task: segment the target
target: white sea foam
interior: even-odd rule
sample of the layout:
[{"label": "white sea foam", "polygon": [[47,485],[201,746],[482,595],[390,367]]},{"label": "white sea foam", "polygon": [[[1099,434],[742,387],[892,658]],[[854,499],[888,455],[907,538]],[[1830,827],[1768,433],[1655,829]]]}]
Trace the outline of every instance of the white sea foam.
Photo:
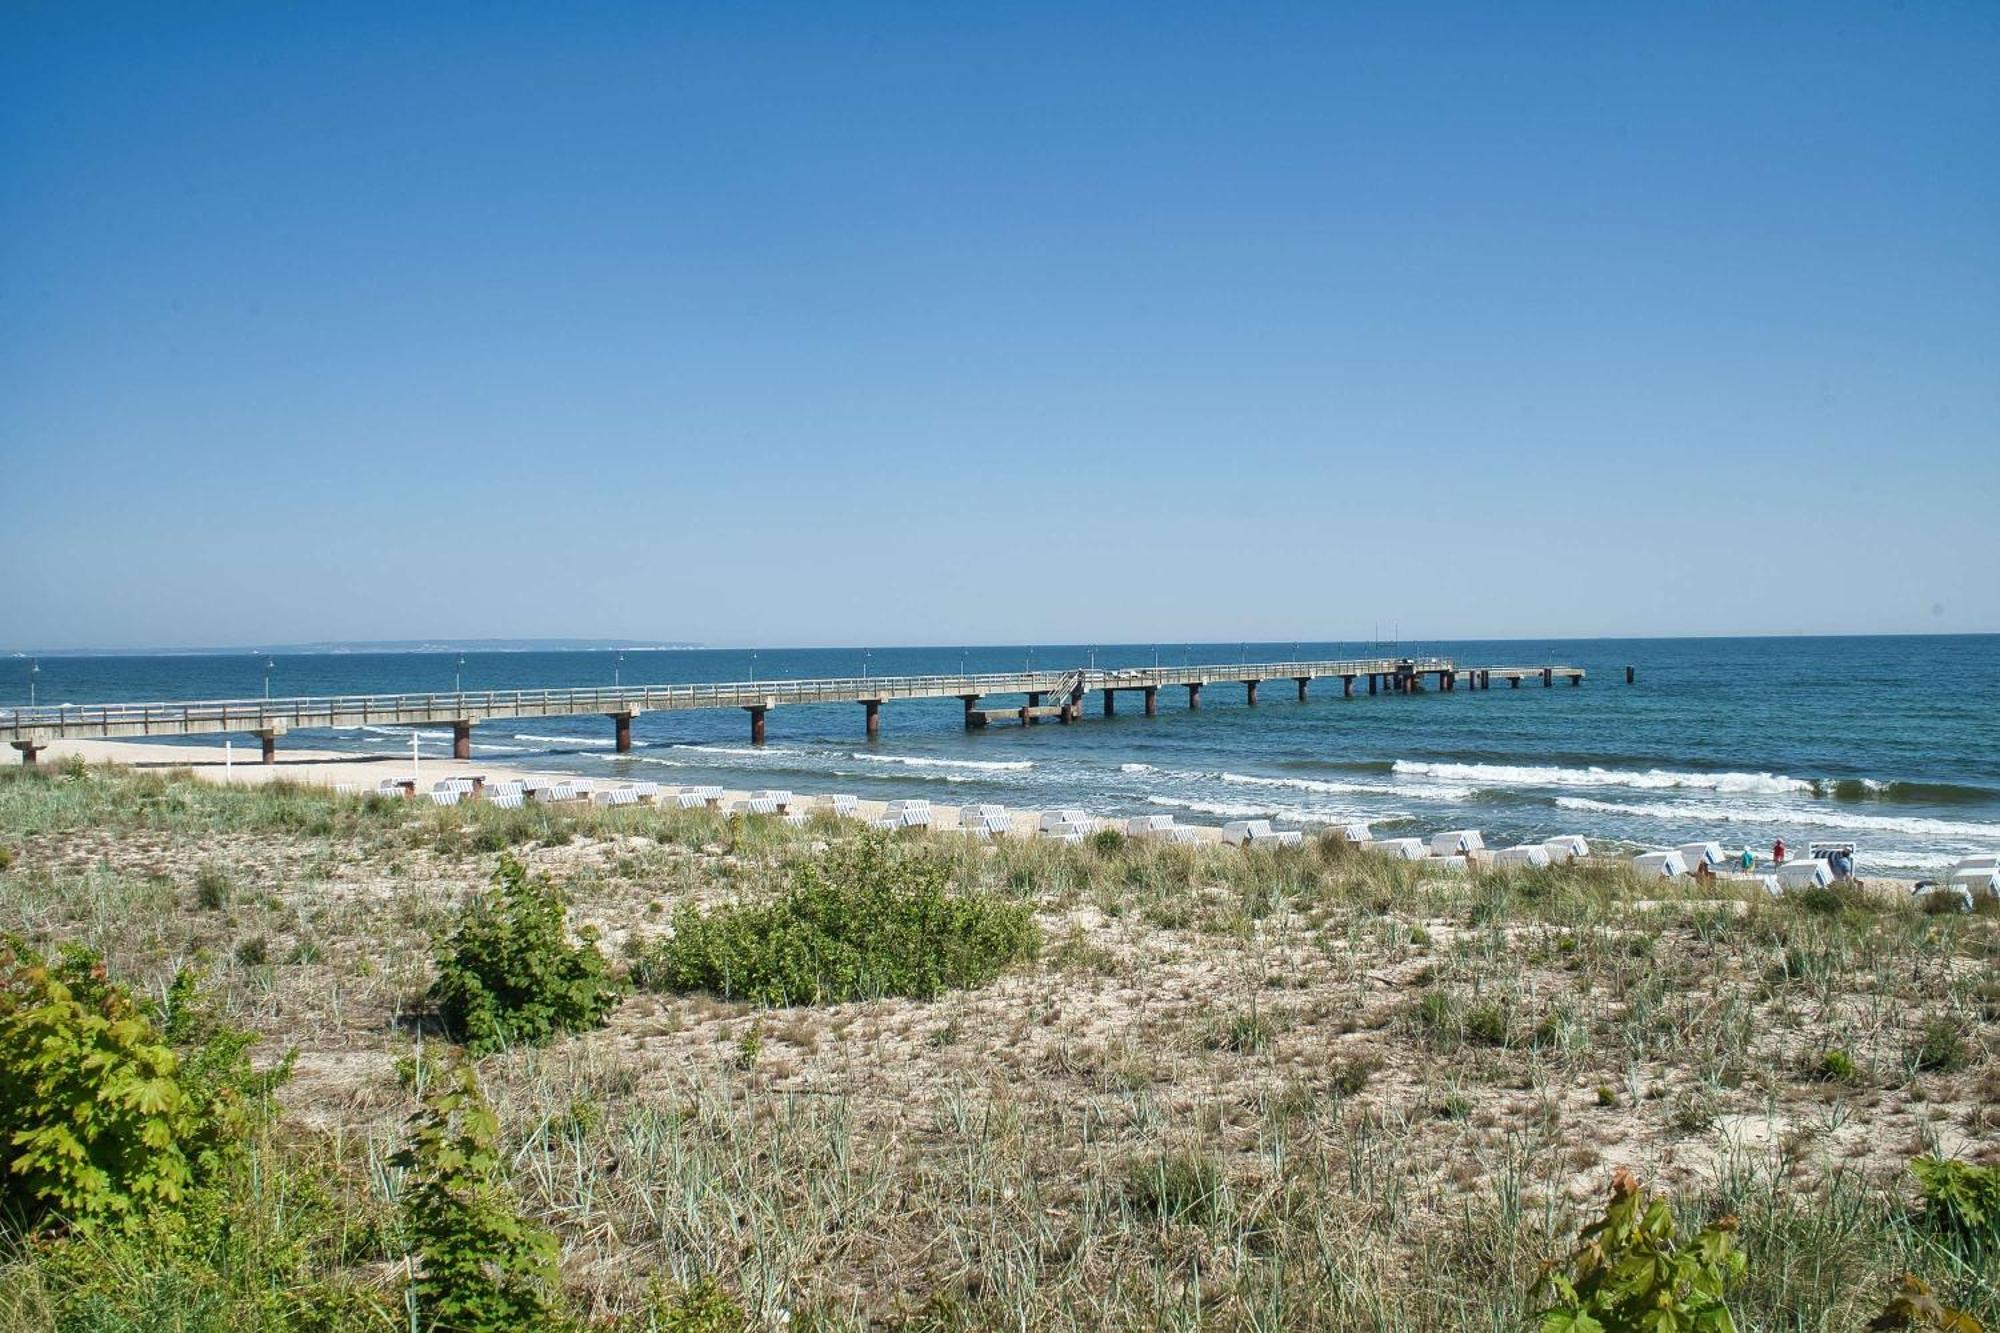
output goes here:
[{"label": "white sea foam", "polygon": [[1389,784],[1331,781],[1300,778],[1274,778],[1223,772],[1219,779],[1226,784],[1286,789],[1326,795],[1378,795],[1402,798],[1453,802],[1467,800],[1476,793],[1472,787],[1438,784],[1393,785]]},{"label": "white sea foam", "polygon": [[1271,806],[1208,801],[1157,796],[1148,798],[1149,804],[1224,817],[1229,819],[1267,817],[1277,813]]},{"label": "white sea foam", "polygon": [[1667,820],[1686,825],[1699,825],[1706,822],[1749,823],[1777,826],[1802,825],[1852,831],[1899,833],[1938,838],[1966,838],[2000,844],[2000,824],[1977,823],[1916,817],[1879,816],[1782,806],[1756,808],[1645,803],[1626,804],[1579,797],[1558,797],[1555,807],[1569,810]]},{"label": "white sea foam", "polygon": [[1649,790],[1682,789],[1706,790],[1724,794],[1794,794],[1814,791],[1814,784],[1808,780],[1767,773],[1704,773],[1661,770],[1636,771],[1548,766],[1441,763],[1400,760],[1393,765],[1395,773],[1492,786],[1623,787]]},{"label": "white sea foam", "polygon": [[696,752],[711,755],[760,758],[771,755],[791,755],[800,753],[799,751],[782,747],[758,747],[748,748],[708,745],[678,743],[670,747],[676,750]]},{"label": "white sea foam", "polygon": [[511,738],[546,744],[552,744],[596,748],[611,748],[615,746],[615,739],[599,737],[557,736],[515,733]]},{"label": "white sea foam", "polygon": [[1026,771],[1034,767],[1032,761],[977,761],[905,756],[883,755],[856,752],[850,754],[850,758],[865,762],[900,765],[918,768],[942,768],[999,772]]},{"label": "white sea foam", "polygon": [[1143,763],[1125,763],[1120,765],[1120,771],[1126,773],[1142,773],[1157,772],[1155,766]]},{"label": "white sea foam", "polygon": [[[897,780],[908,782],[940,782],[958,784],[977,782],[982,779],[972,775],[957,773],[918,770],[897,774]],[[870,780],[880,779],[884,776],[880,771],[846,770],[836,768],[830,771],[831,776],[841,778],[860,778]]]}]

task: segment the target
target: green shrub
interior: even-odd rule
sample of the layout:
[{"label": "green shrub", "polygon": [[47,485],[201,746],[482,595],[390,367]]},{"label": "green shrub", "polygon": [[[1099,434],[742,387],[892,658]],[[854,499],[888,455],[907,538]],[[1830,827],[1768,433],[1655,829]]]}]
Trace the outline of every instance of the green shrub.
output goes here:
[{"label": "green shrub", "polygon": [[1734,1246],[1735,1218],[1727,1218],[1702,1230],[1688,1246],[1676,1245],[1676,1225],[1666,1199],[1645,1192],[1622,1167],[1615,1173],[1606,1216],[1583,1231],[1579,1245],[1565,1263],[1552,1266],[1537,1285],[1536,1294],[1546,1293],[1550,1303],[1535,1314],[1542,1333],[1734,1333],[1736,1325],[1724,1299],[1727,1288],[1743,1274],[1744,1259]]},{"label": "green shrub", "polygon": [[530,876],[522,863],[504,854],[494,877],[494,889],[470,900],[436,954],[439,974],[429,992],[451,1034],[474,1053],[485,1053],[515,1044],[540,1044],[563,1032],[600,1026],[624,989],[595,945],[595,932],[587,929],[574,947],[565,936],[566,903],[560,891],[544,876]]},{"label": "green shrub", "polygon": [[252,1037],[221,1026],[198,1001],[194,973],[179,973],[163,1005],[143,1004],[109,979],[96,955],[69,945],[53,964],[18,940],[0,941],[0,1071],[0,1124],[10,1131],[0,1143],[0,1198],[8,1215],[32,1227],[57,1218],[82,1228],[132,1226],[177,1208],[193,1186],[216,1173],[239,1149],[242,1131],[279,1074],[261,1079],[251,1073],[245,1053]]},{"label": "green shrub", "polygon": [[219,868],[212,865],[205,865],[198,870],[195,879],[196,902],[204,910],[220,910],[228,906],[233,894],[233,886],[227,874]]},{"label": "green shrub", "polygon": [[1850,1084],[1860,1081],[1860,1072],[1852,1058],[1843,1050],[1835,1048],[1823,1052],[1814,1070],[1814,1076],[1820,1080]]},{"label": "green shrub", "polygon": [[12,847],[0,843],[0,871],[5,871],[11,867],[15,859],[15,853]]},{"label": "green shrub", "polygon": [[741,1305],[724,1291],[713,1277],[705,1276],[689,1286],[676,1288],[656,1287],[652,1293],[648,1309],[630,1324],[633,1333],[741,1333],[750,1323]]},{"label": "green shrub", "polygon": [[1202,1225],[1221,1220],[1228,1211],[1227,1181],[1219,1165],[1209,1156],[1191,1152],[1162,1155],[1133,1163],[1127,1181],[1127,1197],[1136,1211],[1156,1221],[1182,1221]]},{"label": "green shrub", "polygon": [[1126,842],[1126,836],[1120,829],[1107,827],[1099,830],[1091,836],[1090,843],[1096,853],[1105,856],[1114,856],[1122,850]]},{"label": "green shrub", "polygon": [[415,1263],[408,1294],[419,1328],[489,1332],[560,1327],[563,1321],[555,1239],[547,1230],[519,1214],[503,1176],[497,1118],[483,1099],[471,1067],[463,1065],[441,1080],[414,1119],[410,1142],[392,1161],[408,1173],[398,1205],[406,1243]]},{"label": "green shrub", "polygon": [[1490,1001],[1476,1006],[1467,1011],[1464,1023],[1466,1034],[1471,1040],[1491,1045],[1502,1046],[1506,1044],[1509,1032],[1508,1012],[1500,1002]]},{"label": "green shrub", "polygon": [[1206,1044],[1210,1049],[1227,1050],[1245,1054],[1255,1054],[1268,1051],[1274,1043],[1276,1033],[1271,1019],[1254,1009],[1236,1014],[1210,1032]]},{"label": "green shrub", "polygon": [[1938,1016],[1927,1021],[1910,1049],[1911,1062],[1917,1070],[1927,1072],[1954,1072],[1965,1068],[1971,1060],[1968,1045],[1958,1024],[1948,1017]]},{"label": "green shrub", "polygon": [[1920,1184],[1928,1218],[1936,1228],[1980,1246],[2000,1245],[2000,1167],[1977,1165],[1936,1156],[1914,1158],[1910,1165]]},{"label": "green shrub", "polygon": [[948,989],[984,985],[1015,961],[1033,957],[1041,942],[1028,907],[981,893],[951,891],[949,862],[936,857],[900,854],[883,839],[870,836],[795,865],[786,893],[770,905],[727,907],[704,914],[684,907],[672,918],[672,933],[641,952],[634,973],[642,986],[677,993],[700,991],[774,1005],[833,1002],[893,995],[929,999]]}]

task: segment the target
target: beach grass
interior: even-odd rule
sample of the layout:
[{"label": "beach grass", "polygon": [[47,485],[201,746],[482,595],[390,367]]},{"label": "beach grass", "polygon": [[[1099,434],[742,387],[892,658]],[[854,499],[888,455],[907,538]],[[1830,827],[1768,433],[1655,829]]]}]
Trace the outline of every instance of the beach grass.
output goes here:
[{"label": "beach grass", "polygon": [[[1671,1197],[1685,1230],[1734,1214],[1747,1266],[1730,1300],[1742,1329],[1859,1329],[1908,1271],[1989,1324],[2000,1319],[2000,1254],[1931,1217],[1909,1163],[1926,1155],[1989,1161],[2000,1135],[2000,918],[1928,915],[1901,900],[1858,895],[1781,899],[1712,884],[1660,883],[1602,863],[1483,875],[1387,860],[1327,839],[1278,849],[965,839],[906,831],[878,845],[961,893],[1024,910],[1042,944],[936,994],[766,1006],[690,987],[632,993],[598,1029],[482,1057],[474,1067],[498,1119],[508,1197],[559,1242],[564,1299],[579,1319],[636,1328],[712,1280],[755,1328],[1508,1329],[1527,1326],[1542,1265],[1566,1253],[1621,1164]],[[439,808],[281,784],[223,788],[179,774],[76,767],[0,773],[0,927],[45,948],[70,940],[102,952],[109,973],[154,996],[190,961],[266,1067],[293,1051],[292,1081],[208,1208],[196,1247],[53,1233],[0,1251],[0,1328],[406,1327],[397,1155],[421,1098],[458,1059],[428,1007],[432,946],[508,852],[563,887],[573,928],[595,927],[614,959],[644,958],[682,913],[757,912],[797,888],[800,866],[840,865],[864,837],[853,825],[587,805]]]}]

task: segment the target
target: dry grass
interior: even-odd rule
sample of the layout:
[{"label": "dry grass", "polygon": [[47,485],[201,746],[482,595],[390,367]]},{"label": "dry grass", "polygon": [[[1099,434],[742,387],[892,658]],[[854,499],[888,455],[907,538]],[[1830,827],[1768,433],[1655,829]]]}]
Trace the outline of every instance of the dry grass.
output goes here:
[{"label": "dry grass", "polygon": [[[508,1131],[516,1186],[563,1239],[566,1275],[595,1312],[630,1309],[650,1279],[719,1275],[762,1325],[1488,1329],[1519,1327],[1537,1266],[1570,1238],[1618,1163],[1674,1193],[1692,1216],[1740,1212],[1753,1275],[1740,1298],[1745,1328],[1853,1329],[1877,1309],[1888,1276],[1915,1267],[1988,1318],[2000,1311],[1994,1268],[1948,1263],[1910,1215],[1909,1158],[1924,1151],[1989,1157],[2000,1134],[1995,919],[1923,916],[1899,904],[1695,900],[1604,867],[1456,878],[1323,845],[1253,854],[1132,844],[1103,849],[937,841],[959,879],[1031,902],[1049,943],[1036,967],[930,1003],[901,1000],[765,1011],[696,996],[634,995],[600,1032],[480,1064]],[[236,1019],[264,1034],[267,1058],[298,1050],[281,1128],[322,1159],[359,1211],[382,1208],[393,1183],[382,1167],[441,1048],[424,1043],[429,936],[507,847],[558,877],[615,951],[659,933],[675,907],[759,898],[830,832],[655,812],[410,810],[301,792],[252,793],[100,770],[0,781],[0,840],[17,854],[0,879],[0,928],[101,947],[116,972],[157,989],[182,960],[201,957]],[[1961,1034],[1963,1062],[1939,1069],[1924,1057],[1927,1028]],[[222,904],[202,906],[202,874],[228,878]]]}]

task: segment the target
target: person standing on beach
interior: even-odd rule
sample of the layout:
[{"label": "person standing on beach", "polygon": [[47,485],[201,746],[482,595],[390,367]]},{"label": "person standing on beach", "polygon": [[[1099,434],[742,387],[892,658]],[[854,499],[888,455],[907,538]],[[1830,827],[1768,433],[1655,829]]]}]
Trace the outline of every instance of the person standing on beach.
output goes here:
[{"label": "person standing on beach", "polygon": [[1787,849],[1784,841],[1781,836],[1773,842],[1772,857],[1774,865],[1783,865],[1786,859]]}]

